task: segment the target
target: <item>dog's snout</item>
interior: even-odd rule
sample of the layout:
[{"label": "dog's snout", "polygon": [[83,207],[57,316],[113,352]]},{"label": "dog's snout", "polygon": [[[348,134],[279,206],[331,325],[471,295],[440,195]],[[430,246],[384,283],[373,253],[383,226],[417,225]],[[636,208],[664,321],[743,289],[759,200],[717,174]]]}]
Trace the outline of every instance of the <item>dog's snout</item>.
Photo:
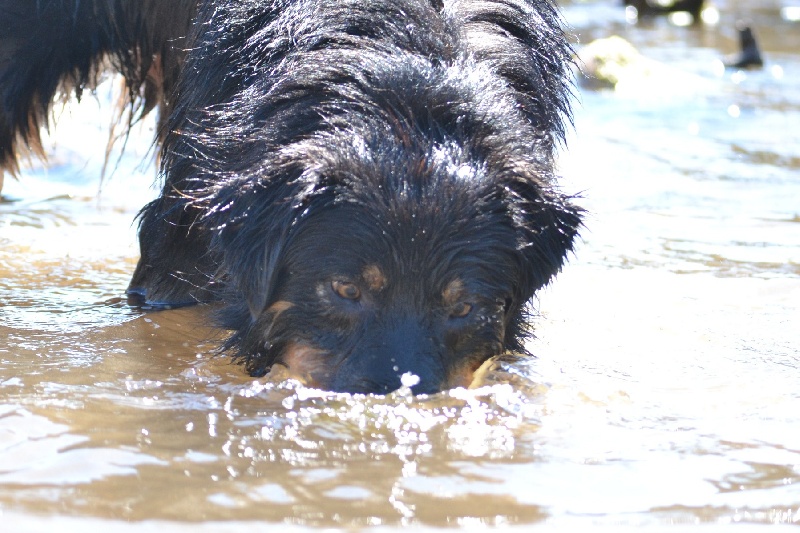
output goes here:
[{"label": "dog's snout", "polygon": [[360,346],[344,360],[333,380],[333,388],[343,392],[384,394],[392,392],[405,385],[415,394],[424,394],[438,392],[445,381],[445,370],[443,362],[443,355],[434,336],[423,326],[413,321],[407,320],[387,328],[376,328]]}]

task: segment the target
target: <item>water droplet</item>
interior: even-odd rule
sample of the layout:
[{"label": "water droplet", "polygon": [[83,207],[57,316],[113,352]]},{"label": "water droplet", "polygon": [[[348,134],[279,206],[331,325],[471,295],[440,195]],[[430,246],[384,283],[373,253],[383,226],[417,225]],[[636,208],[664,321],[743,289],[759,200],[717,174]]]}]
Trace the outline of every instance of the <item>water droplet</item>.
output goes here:
[{"label": "water droplet", "polygon": [[420,377],[410,372],[406,372],[400,377],[401,383],[403,387],[412,387],[420,382]]}]

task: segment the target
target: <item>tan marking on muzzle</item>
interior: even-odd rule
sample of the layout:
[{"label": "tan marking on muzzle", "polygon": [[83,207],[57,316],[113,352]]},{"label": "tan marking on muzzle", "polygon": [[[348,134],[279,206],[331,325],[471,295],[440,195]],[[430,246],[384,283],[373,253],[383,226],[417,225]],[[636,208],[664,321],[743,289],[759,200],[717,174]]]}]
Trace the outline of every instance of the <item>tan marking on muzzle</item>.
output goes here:
[{"label": "tan marking on muzzle", "polygon": [[484,384],[485,376],[495,368],[495,358],[489,358],[488,360],[476,363],[466,363],[460,366],[451,372],[446,383],[446,388],[455,388],[459,387],[470,388],[478,388]]},{"label": "tan marking on muzzle", "polygon": [[331,372],[326,352],[320,349],[301,343],[290,343],[280,356],[279,363],[286,368],[287,377],[297,379],[307,386],[317,388],[326,388]]}]

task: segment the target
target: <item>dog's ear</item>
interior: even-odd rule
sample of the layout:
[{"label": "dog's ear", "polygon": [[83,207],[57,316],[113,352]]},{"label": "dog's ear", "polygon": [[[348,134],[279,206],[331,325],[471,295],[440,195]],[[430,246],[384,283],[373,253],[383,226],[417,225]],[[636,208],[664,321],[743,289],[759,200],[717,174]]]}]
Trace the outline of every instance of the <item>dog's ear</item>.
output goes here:
[{"label": "dog's ear", "polygon": [[549,148],[553,148],[558,140],[563,140],[567,124],[571,119],[570,97],[572,93],[572,71],[574,54],[564,34],[563,24],[554,2],[547,0],[506,0],[497,3],[468,0],[459,0],[448,5],[448,11],[461,20],[470,50],[478,60],[491,64],[494,70],[513,88],[518,107],[541,131],[547,133]]},{"label": "dog's ear", "polygon": [[[329,178],[323,178],[306,159],[298,158],[290,149],[274,155],[271,162],[253,171],[258,175],[226,178],[223,185],[211,180],[210,185],[216,189],[209,196],[214,204],[203,207],[206,213],[203,225],[212,231],[211,252],[220,263],[215,278],[233,294],[221,294],[223,299],[245,303],[251,319],[256,320],[273,299],[286,253],[293,237],[306,219],[333,201],[332,191],[333,186]],[[264,155],[261,159],[268,159],[270,155]]]},{"label": "dog's ear", "polygon": [[573,248],[581,223],[582,210],[571,203],[572,198],[550,188],[538,180],[519,177],[506,182],[504,190],[509,211],[517,236],[517,245],[523,265],[523,293],[526,299],[550,281],[552,277],[560,271],[568,254]]},{"label": "dog's ear", "polygon": [[216,276],[227,287],[236,292],[222,297],[245,302],[252,320],[256,320],[267,306],[273,296],[282,258],[290,237],[291,229],[304,212],[298,184],[284,178],[282,185],[232,187],[229,194],[217,194],[215,204],[222,207],[210,212],[209,221],[214,232],[210,248],[218,254],[220,264]]}]

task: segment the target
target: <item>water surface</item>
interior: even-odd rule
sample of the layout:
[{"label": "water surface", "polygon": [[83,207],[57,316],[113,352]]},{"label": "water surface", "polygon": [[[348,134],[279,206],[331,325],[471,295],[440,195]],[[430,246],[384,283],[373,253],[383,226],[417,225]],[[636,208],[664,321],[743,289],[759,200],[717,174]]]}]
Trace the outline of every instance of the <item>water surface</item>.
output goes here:
[{"label": "water surface", "polygon": [[[147,124],[133,136],[112,177],[99,181],[108,121],[92,100],[63,111],[48,168],[33,163],[19,182],[7,181],[4,194],[15,201],[0,204],[0,515],[7,531],[204,531],[354,529],[437,529],[450,526],[637,527],[652,531],[690,524],[709,529],[764,530],[800,523],[800,137],[800,24],[786,19],[786,2],[717,2],[722,16],[716,25],[679,27],[664,19],[631,27],[615,1],[568,4],[565,12],[581,44],[616,32],[666,70],[616,91],[579,91],[574,131],[560,161],[566,191],[580,194],[589,213],[580,247],[560,277],[537,300],[535,359],[500,361],[479,388],[414,399],[402,390],[387,397],[335,396],[274,377],[255,380],[213,351],[220,333],[207,328],[207,308],[145,313],[127,306],[122,296],[137,258],[134,215],[154,193]],[[758,71],[724,71],[717,60],[735,49],[735,20],[747,16],[762,39],[767,65]]]}]

